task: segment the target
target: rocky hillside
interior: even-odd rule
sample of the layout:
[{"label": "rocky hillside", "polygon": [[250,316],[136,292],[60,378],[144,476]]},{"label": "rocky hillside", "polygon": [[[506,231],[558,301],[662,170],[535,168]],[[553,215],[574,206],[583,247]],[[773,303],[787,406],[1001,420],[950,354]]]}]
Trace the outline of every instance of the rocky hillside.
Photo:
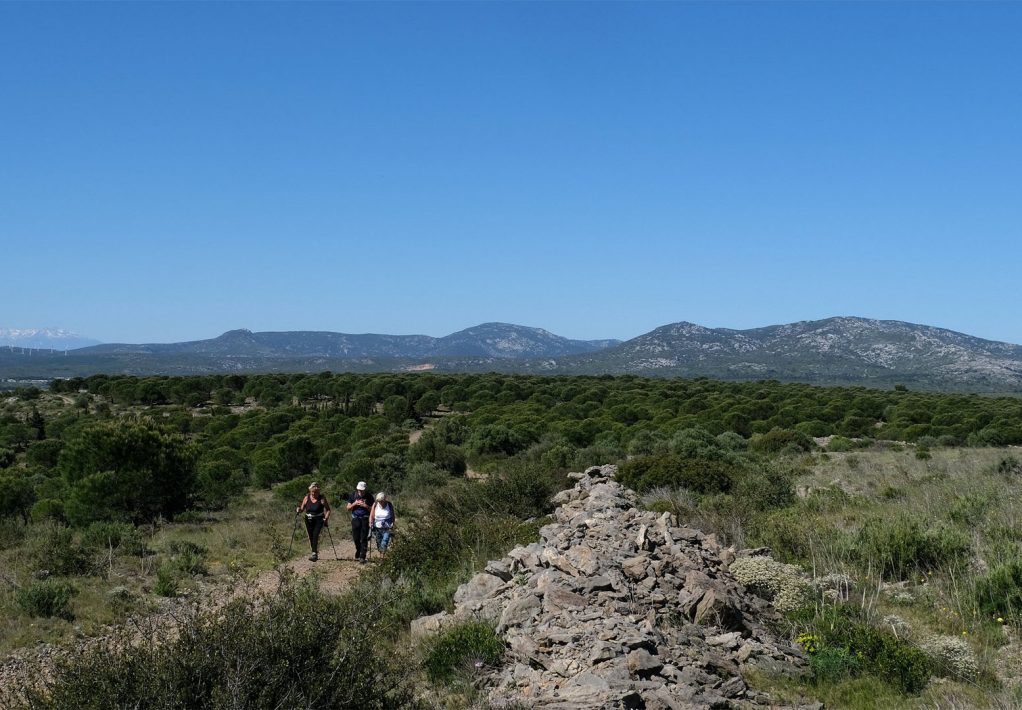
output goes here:
[{"label": "rocky hillside", "polygon": [[487,680],[489,701],[495,708],[524,703],[533,708],[718,708],[760,706],[776,707],[767,695],[747,687],[742,674],[753,669],[772,674],[798,676],[806,672],[802,652],[776,636],[763,624],[776,614],[767,602],[746,590],[728,571],[738,552],[721,546],[713,536],[679,524],[671,515],[638,510],[636,496],[612,479],[615,466],[604,466],[576,475],[577,485],[557,495],[556,522],[541,529],[542,541],[513,549],[505,559],[488,563],[486,569],[456,591],[454,611],[416,620],[412,633],[425,634],[458,620],[492,619],[508,647],[507,663]]},{"label": "rocky hillside", "polygon": [[848,317],[839,317],[745,330],[713,329],[685,322],[666,325],[600,353],[545,364],[546,370],[594,373],[625,373],[664,376],[706,376],[727,379],[774,379],[814,383],[891,385],[899,383],[937,389],[964,389],[995,391],[1022,391],[1022,346],[986,340],[944,329],[902,322]]},{"label": "rocky hillside", "polygon": [[422,358],[452,356],[468,356],[502,358],[551,357],[593,352],[620,343],[615,340],[584,341],[567,339],[542,329],[503,323],[486,323],[439,338],[421,335],[350,334],[322,331],[254,332],[244,329],[229,331],[214,339],[165,344],[108,344],[86,349],[77,354],[84,356],[111,354],[142,354],[172,356],[202,356],[226,358]]},{"label": "rocky hillside", "polygon": [[0,378],[43,379],[100,373],[173,375],[236,372],[384,372],[388,371],[489,372],[552,374],[627,374],[664,377],[708,377],[727,380],[773,379],[788,382],[889,387],[900,383],[916,389],[1005,393],[1022,392],[1022,346],[986,340],[944,329],[902,322],[843,317],[745,330],[713,329],[685,322],[667,325],[623,343],[613,340],[580,341],[567,339],[537,328],[490,322],[440,338],[418,335],[349,334],[311,331],[275,332],[230,331],[214,339],[167,344],[110,344],[57,353],[0,349]]}]

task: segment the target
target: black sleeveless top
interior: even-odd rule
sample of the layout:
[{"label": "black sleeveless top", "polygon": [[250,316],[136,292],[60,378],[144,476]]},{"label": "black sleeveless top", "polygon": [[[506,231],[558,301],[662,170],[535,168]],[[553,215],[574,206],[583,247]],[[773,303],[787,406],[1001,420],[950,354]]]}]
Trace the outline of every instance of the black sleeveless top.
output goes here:
[{"label": "black sleeveless top", "polygon": [[322,495],[315,501],[308,494],[303,501],[303,511],[314,516],[320,516],[324,514],[325,508],[325,499]]}]

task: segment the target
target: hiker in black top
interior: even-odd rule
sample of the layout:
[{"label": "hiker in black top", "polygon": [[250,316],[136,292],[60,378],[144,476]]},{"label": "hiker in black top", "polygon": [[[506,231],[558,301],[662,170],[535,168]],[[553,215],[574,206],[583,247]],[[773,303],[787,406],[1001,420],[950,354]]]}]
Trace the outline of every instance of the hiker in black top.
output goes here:
[{"label": "hiker in black top", "polygon": [[315,562],[318,558],[318,543],[321,531],[328,521],[330,514],[330,507],[325,497],[321,494],[317,483],[313,482],[308,488],[308,492],[296,510],[297,513],[304,513],[306,526],[310,541],[312,553],[308,560]]},{"label": "hiker in black top", "polygon": [[367,492],[366,482],[359,481],[356,487],[356,491],[347,498],[347,508],[352,514],[352,535],[355,546],[355,559],[365,564],[368,547],[369,527],[369,518],[370,510],[374,501],[373,496]]}]

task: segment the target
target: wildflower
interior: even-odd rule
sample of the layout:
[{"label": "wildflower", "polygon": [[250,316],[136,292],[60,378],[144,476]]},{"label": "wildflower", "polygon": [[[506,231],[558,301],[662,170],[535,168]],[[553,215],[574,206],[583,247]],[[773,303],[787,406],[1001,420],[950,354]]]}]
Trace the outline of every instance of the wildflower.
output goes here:
[{"label": "wildflower", "polygon": [[1004,623],[1004,621],[1003,617],[997,617],[997,619],[996,619],[998,623]]}]

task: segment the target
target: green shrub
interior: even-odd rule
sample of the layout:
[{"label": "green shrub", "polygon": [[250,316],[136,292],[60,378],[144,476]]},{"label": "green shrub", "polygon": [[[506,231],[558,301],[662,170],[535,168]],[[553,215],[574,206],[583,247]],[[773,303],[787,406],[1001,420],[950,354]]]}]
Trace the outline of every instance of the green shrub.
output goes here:
[{"label": "green shrub", "polygon": [[68,519],[77,526],[93,521],[118,519],[136,522],[151,521],[161,516],[172,516],[187,507],[194,485],[196,453],[194,446],[181,436],[167,434],[148,421],[116,420],[90,423],[71,437],[60,454],[59,467],[70,489],[65,506]]},{"label": "green shrub", "polygon": [[126,523],[110,522],[93,522],[82,532],[81,543],[84,548],[105,549],[113,548],[132,555],[143,555],[146,551],[146,543],[142,532],[134,526]]},{"label": "green shrub", "polygon": [[835,648],[824,648],[809,654],[810,667],[813,672],[815,683],[835,683],[845,678],[857,676],[860,670],[860,664],[858,659],[849,649],[842,647]]},{"label": "green shrub", "polygon": [[311,482],[310,478],[306,476],[282,483],[277,484],[273,486],[273,495],[276,500],[286,503],[290,503],[296,507],[300,502],[308,491],[308,487]]},{"label": "green shrub", "polygon": [[205,564],[205,558],[208,551],[204,546],[189,541],[177,540],[171,540],[168,546],[168,550],[171,554],[170,568],[191,575],[205,575],[208,571]]},{"label": "green shrub", "polygon": [[795,500],[794,479],[797,472],[782,462],[770,461],[763,461],[755,465],[750,464],[737,470],[731,492],[735,498],[740,498],[749,509],[759,511],[775,509],[790,505]]},{"label": "green shrub", "polygon": [[834,436],[827,445],[827,450],[831,452],[846,452],[858,448],[853,440],[842,436]]},{"label": "green shrub", "polygon": [[796,452],[809,452],[816,448],[815,443],[810,437],[800,432],[785,429],[775,428],[767,433],[753,436],[749,443],[749,450],[765,453]]},{"label": "green shrub", "polygon": [[71,621],[75,619],[69,603],[76,592],[75,588],[67,582],[54,579],[45,579],[33,582],[29,585],[18,590],[16,600],[20,608],[30,615],[38,617],[56,617]]},{"label": "green shrub", "polygon": [[976,493],[968,493],[962,497],[958,498],[950,507],[949,516],[953,522],[968,526],[972,526],[984,519],[986,513],[992,502],[991,498],[987,495]]},{"label": "green shrub", "polygon": [[219,460],[201,462],[198,467],[196,477],[196,497],[204,503],[206,507],[214,509],[223,509],[231,499],[241,494],[244,490],[248,482],[248,475],[243,467],[229,461]]},{"label": "green shrub", "polygon": [[52,469],[56,467],[63,444],[59,439],[48,439],[41,441],[33,442],[26,451],[26,461],[31,464],[40,468],[47,469]]},{"label": "green shrub", "polygon": [[172,598],[178,595],[179,589],[178,582],[174,570],[168,566],[164,565],[157,570],[157,577],[156,582],[153,588],[153,592],[158,596]]},{"label": "green shrub", "polygon": [[644,492],[657,487],[684,488],[701,493],[724,493],[730,491],[739,472],[739,467],[727,461],[710,459],[686,458],[673,454],[638,457],[620,464],[616,478],[624,485],[640,492]]},{"label": "green shrub", "polygon": [[985,575],[976,580],[973,593],[979,611],[987,619],[1000,617],[1022,624],[1022,562],[1013,560],[996,566]]},{"label": "green shrub", "polygon": [[63,662],[43,688],[26,689],[24,706],[42,710],[104,710],[108,708],[244,708],[252,710],[270,710],[278,708],[360,708],[374,710],[415,706],[408,692],[387,680],[397,677],[382,634],[372,607],[365,604],[362,595],[326,596],[304,584],[288,583],[271,595],[257,601],[237,600],[220,609],[208,612],[149,644],[100,644]]},{"label": "green shrub", "polygon": [[946,527],[929,528],[923,521],[910,516],[899,516],[892,519],[873,518],[865,523],[856,536],[855,554],[863,564],[871,564],[879,568],[884,577],[890,579],[904,579],[918,572],[961,561],[969,554],[971,546],[969,537],[960,531]]},{"label": "green shrub", "polygon": [[15,450],[5,447],[0,447],[0,469],[8,468],[16,462],[17,454]]},{"label": "green shrub", "polygon": [[[824,611],[812,620],[810,632],[799,637],[810,658],[811,665],[820,682],[835,682],[841,679],[843,674],[848,677],[864,674],[873,675],[905,694],[917,694],[924,688],[933,672],[933,664],[925,652],[909,644],[888,631],[871,626],[866,622],[857,608],[849,605],[826,606]],[[822,655],[818,662],[813,658]]]},{"label": "green shrub", "polygon": [[446,484],[450,479],[450,474],[434,464],[422,462],[410,466],[399,490],[409,494],[420,494],[420,497],[428,497],[430,492]]},{"label": "green shrub", "polygon": [[779,510],[762,517],[756,526],[756,543],[769,547],[778,558],[785,560],[807,560],[811,558],[813,542],[828,531],[828,527],[822,524],[820,517],[803,510],[801,506]]},{"label": "green shrub", "polygon": [[30,516],[33,521],[42,521],[49,520],[65,522],[64,505],[61,500],[53,499],[41,499],[34,503],[31,510]]},{"label": "green shrub", "polygon": [[484,668],[496,666],[500,662],[504,652],[504,644],[491,625],[479,622],[468,622],[447,628],[428,643],[423,663],[428,676],[435,684],[449,682],[461,671],[479,671]]},{"label": "green shrub", "polygon": [[73,529],[51,524],[43,524],[37,528],[36,534],[32,541],[32,556],[38,569],[44,569],[56,575],[86,575],[95,570],[95,552],[82,546],[76,538]]}]

